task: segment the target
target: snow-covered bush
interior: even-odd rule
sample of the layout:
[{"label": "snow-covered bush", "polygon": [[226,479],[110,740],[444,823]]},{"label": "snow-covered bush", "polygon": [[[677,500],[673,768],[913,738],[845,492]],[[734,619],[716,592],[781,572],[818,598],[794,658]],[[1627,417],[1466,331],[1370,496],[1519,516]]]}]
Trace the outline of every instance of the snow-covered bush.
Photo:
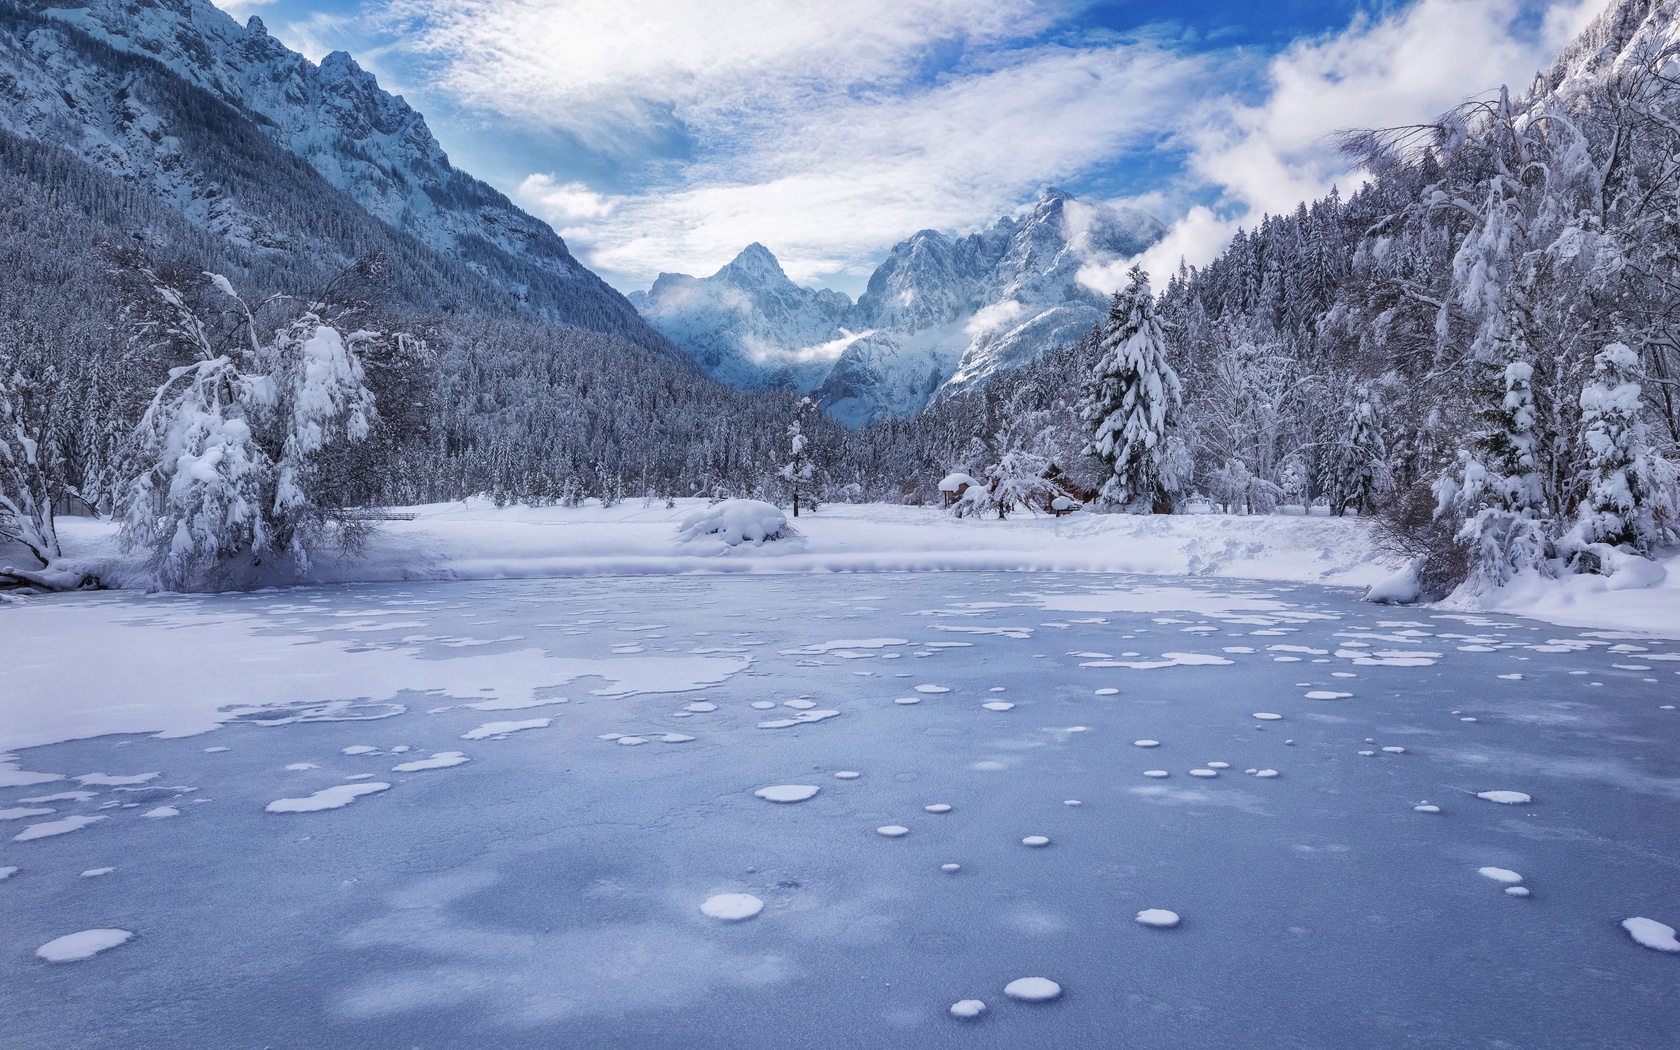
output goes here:
[{"label": "snow-covered bush", "polygon": [[727,499],[708,506],[685,517],[678,527],[678,542],[684,544],[721,545],[720,550],[747,545],[759,547],[768,542],[790,539],[801,535],[789,523],[784,512],[772,504],[751,499]]},{"label": "snow-covered bush", "polygon": [[994,516],[1002,520],[1015,510],[1024,509],[1034,512],[1049,511],[1054,500],[1063,494],[1060,488],[1045,476],[1049,464],[1043,457],[1018,449],[1006,453],[994,464],[986,468],[985,474],[989,481],[978,481],[966,475],[951,475],[941,487],[955,479],[966,479],[967,487],[950,508],[950,513],[957,517]]},{"label": "snow-covered bush", "polygon": [[378,418],[358,351],[377,336],[368,332],[344,333],[308,308],[264,340],[258,336],[255,318],[223,277],[206,275],[244,313],[243,338],[224,352],[213,351],[207,328],[176,289],[156,281],[156,293],[173,312],[169,334],[186,342],[197,360],[172,369],[143,416],[137,434],[142,471],[129,483],[122,535],[125,548],[143,556],[157,586],[174,590],[226,586],[251,568],[276,564],[291,572],[303,572],[328,532],[353,533],[357,525],[323,497],[329,481],[321,476],[322,457],[365,440]]}]

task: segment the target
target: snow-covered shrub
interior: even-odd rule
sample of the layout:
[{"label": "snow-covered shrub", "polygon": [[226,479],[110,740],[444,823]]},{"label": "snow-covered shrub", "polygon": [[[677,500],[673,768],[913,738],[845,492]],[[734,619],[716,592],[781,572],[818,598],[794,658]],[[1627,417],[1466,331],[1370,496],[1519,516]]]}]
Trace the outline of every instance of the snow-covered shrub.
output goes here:
[{"label": "snow-covered shrub", "polygon": [[772,504],[750,499],[726,499],[684,517],[678,528],[678,543],[689,544],[696,542],[722,544],[725,549],[747,544],[758,548],[768,542],[783,540],[801,535],[789,523],[784,512]]},{"label": "snow-covered shrub", "polygon": [[998,462],[986,468],[985,474],[990,481],[976,481],[966,475],[952,475],[947,481],[957,478],[967,478],[968,484],[961,497],[951,505],[950,513],[957,517],[995,516],[1001,520],[1019,508],[1035,512],[1051,510],[1051,502],[1064,493],[1044,475],[1050,465],[1044,458],[1022,450],[1013,450],[1002,455]]},{"label": "snow-covered shrub", "polygon": [[185,338],[198,360],[171,370],[142,418],[137,434],[142,471],[129,483],[122,535],[125,548],[143,555],[157,585],[171,590],[225,586],[239,569],[278,563],[294,573],[307,570],[313,553],[333,526],[355,531],[323,497],[329,479],[322,478],[320,458],[337,449],[365,441],[378,418],[358,350],[377,336],[368,332],[343,333],[311,309],[299,314],[264,341],[256,333],[256,321],[223,277],[208,275],[219,290],[233,298],[245,314],[244,339],[224,352],[213,352],[207,329],[176,290],[158,282],[157,293],[174,312],[172,335]]}]

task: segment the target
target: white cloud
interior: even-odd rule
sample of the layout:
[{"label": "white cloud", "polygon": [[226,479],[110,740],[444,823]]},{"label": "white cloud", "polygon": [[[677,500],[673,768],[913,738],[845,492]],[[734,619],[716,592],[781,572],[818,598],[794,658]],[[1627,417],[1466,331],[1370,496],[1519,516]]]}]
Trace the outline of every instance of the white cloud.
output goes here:
[{"label": "white cloud", "polygon": [[[532,174],[515,192],[519,201],[560,228],[586,262],[625,283],[645,283],[662,270],[709,274],[753,240],[770,246],[794,281],[857,283],[885,248],[921,228],[968,231],[1015,209],[1045,184],[1074,181],[1148,150],[1167,148],[1186,154],[1186,168],[1165,193],[1146,199],[1161,218],[1177,218],[1168,239],[1141,259],[1160,278],[1184,259],[1206,263],[1239,224],[1320,194],[1350,175],[1324,139],[1338,129],[1426,121],[1473,93],[1527,81],[1605,0],[1558,0],[1533,18],[1539,0],[1418,0],[1381,19],[1361,18],[1342,32],[1298,42],[1266,66],[1262,96],[1238,97],[1230,68],[1253,69],[1245,53],[1179,52],[1166,36],[1086,38],[1066,31],[1086,0],[736,0],[390,0],[384,21],[401,31],[392,48],[421,64],[430,82],[470,109],[568,134],[591,150],[642,166],[644,182],[614,194],[549,174]],[[1123,263],[1081,275],[1105,289],[1123,280]]]},{"label": "white cloud", "polygon": [[534,174],[524,179],[518,190],[519,197],[538,210],[551,220],[562,225],[578,222],[605,219],[614,211],[616,202],[604,195],[591,190],[585,184],[578,182],[557,183],[552,175]]},{"label": "white cloud", "polygon": [[921,228],[967,229],[1012,211],[1049,181],[1083,173],[1170,130],[1161,118],[1174,107],[1162,102],[1194,98],[1206,65],[1141,43],[1086,49],[1051,46],[1016,51],[979,70],[912,91],[860,98],[848,94],[807,100],[800,115],[733,129],[735,147],[691,164],[678,187],[614,198],[611,220],[586,227],[551,209],[540,192],[522,191],[519,199],[542,215],[567,227],[592,264],[616,273],[649,276],[664,269],[707,274],[755,239],[771,247],[796,282],[866,273],[874,254]]}]

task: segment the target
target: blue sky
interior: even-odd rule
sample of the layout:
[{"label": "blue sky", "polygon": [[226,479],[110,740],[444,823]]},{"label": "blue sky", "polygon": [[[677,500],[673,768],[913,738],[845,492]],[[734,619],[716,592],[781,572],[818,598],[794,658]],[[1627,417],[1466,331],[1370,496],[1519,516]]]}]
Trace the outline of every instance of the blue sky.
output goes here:
[{"label": "blue sky", "polygon": [[[237,18],[259,13],[274,35],[313,58],[344,48],[422,111],[453,159],[555,226],[583,260],[624,291],[645,286],[662,270],[709,274],[752,240],[770,246],[794,280],[856,293],[890,244],[924,227],[965,233],[1029,203],[1045,185],[1145,209],[1173,227],[1168,239],[1142,261],[1154,269],[1209,259],[1237,225],[1356,179],[1324,146],[1324,135],[1342,128],[1427,120],[1468,95],[1526,82],[1606,0],[1415,0],[1384,3],[1074,0],[219,0]],[[1115,280],[1118,272],[1087,275],[1094,285]]]}]

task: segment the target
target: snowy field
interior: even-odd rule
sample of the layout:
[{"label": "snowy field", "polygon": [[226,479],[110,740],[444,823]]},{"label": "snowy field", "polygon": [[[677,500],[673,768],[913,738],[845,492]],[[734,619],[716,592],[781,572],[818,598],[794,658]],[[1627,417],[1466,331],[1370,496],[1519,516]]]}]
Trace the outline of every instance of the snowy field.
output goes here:
[{"label": "snowy field", "polygon": [[[1672,1047],[1680,901],[1680,643],[1480,614],[1370,606],[1345,587],[1105,575],[979,571],[963,573],[710,574],[354,584],[210,597],[74,594],[0,608],[0,828],[1,1045],[8,1047],[1134,1047]],[[1288,551],[1266,531],[1319,523],[1212,518],[1202,556],[1262,577],[1267,558],[1313,560],[1334,583],[1384,571],[1349,545]],[[1021,547],[1022,558],[1181,560],[1141,524],[1132,549],[1074,542],[1095,519],[1029,525],[1068,548]],[[804,558],[846,555],[827,514],[809,520]],[[447,534],[443,513],[403,527]]]}]

